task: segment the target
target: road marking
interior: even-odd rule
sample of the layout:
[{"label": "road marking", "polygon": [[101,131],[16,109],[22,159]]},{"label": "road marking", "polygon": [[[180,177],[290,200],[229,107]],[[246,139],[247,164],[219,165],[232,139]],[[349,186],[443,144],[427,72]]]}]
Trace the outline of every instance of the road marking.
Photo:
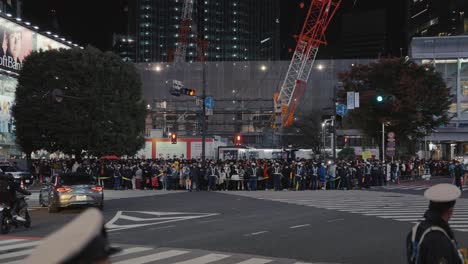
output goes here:
[{"label": "road marking", "polygon": [[10,240],[6,240],[0,241],[0,245],[4,244],[8,244],[17,242],[26,241],[23,239],[8,239]]},{"label": "road marking", "polygon": [[29,242],[17,244],[5,246],[0,247],[0,251],[10,250],[13,249],[17,249],[26,247],[35,246],[41,243],[41,241],[32,241],[34,242]]},{"label": "road marking", "polygon": [[345,219],[333,219],[335,220],[330,220],[326,222],[332,223],[331,222],[341,221]]},{"label": "road marking", "polygon": [[253,236],[255,235],[264,234],[262,233],[266,233],[269,231],[258,231],[260,232],[256,232],[249,234]]},{"label": "road marking", "polygon": [[299,228],[303,227],[310,226],[310,224],[302,224],[304,225],[299,225],[288,227],[291,229]]},{"label": "road marking", "polygon": [[189,251],[171,250],[167,251],[161,252],[158,253],[140,257],[122,261],[114,263],[115,264],[143,264],[155,261],[169,258],[189,253]]},{"label": "road marking", "polygon": [[15,252],[5,254],[1,254],[0,257],[0,259],[4,259],[16,257],[21,256],[28,255],[34,250],[30,249],[32,250],[26,250]]},{"label": "road marking", "polygon": [[185,261],[173,263],[174,264],[205,264],[217,261],[230,257],[232,255],[214,254],[209,254],[204,256],[192,259]]},{"label": "road marking", "polygon": [[[140,211],[118,211],[115,215],[105,226],[109,232],[113,232],[128,229],[148,226],[155,225],[159,225],[168,223],[181,221],[220,215],[216,213],[201,213],[179,212],[162,212]],[[118,224],[119,220],[125,220],[126,224]],[[143,214],[151,217],[140,217]],[[128,224],[129,220],[133,222],[133,224]],[[131,215],[128,214],[136,214],[139,216]]]},{"label": "road marking", "polygon": [[125,255],[130,254],[137,253],[145,251],[152,250],[152,248],[138,247],[133,247],[131,248],[127,248],[123,249],[120,253],[113,255],[112,256],[112,257],[116,257]]},{"label": "road marking", "polygon": [[238,264],[264,264],[274,261],[269,259],[256,258],[252,258],[241,262],[235,263]]}]

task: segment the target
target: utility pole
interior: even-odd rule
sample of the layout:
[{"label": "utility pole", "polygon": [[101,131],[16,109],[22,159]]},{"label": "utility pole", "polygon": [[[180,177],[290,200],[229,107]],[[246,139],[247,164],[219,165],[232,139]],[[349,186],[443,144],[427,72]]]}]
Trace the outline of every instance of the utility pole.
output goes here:
[{"label": "utility pole", "polygon": [[198,17],[197,26],[198,30],[197,34],[199,38],[197,42],[198,47],[197,48],[197,52],[202,53],[198,55],[199,60],[202,65],[202,116],[201,124],[202,128],[202,152],[201,156],[202,160],[202,166],[204,170],[206,166],[206,107],[205,103],[206,95],[206,88],[207,84],[206,79],[206,56],[205,54],[207,45],[203,28],[204,1],[200,0],[198,2]]},{"label": "utility pole", "polygon": [[205,103],[206,95],[206,62],[202,61],[202,82],[202,123],[201,121],[202,129],[202,162],[203,168],[205,168],[206,158],[206,107]]}]

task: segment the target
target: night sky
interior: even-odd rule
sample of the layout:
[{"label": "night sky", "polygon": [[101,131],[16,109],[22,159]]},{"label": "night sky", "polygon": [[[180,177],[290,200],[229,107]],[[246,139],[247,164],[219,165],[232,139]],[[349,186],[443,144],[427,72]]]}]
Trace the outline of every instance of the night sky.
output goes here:
[{"label": "night sky", "polygon": [[[125,32],[127,23],[124,10],[125,2],[130,0],[23,0],[23,18],[37,25],[44,31],[50,30],[56,32],[68,39],[83,46],[90,44],[102,50],[110,50],[112,46],[112,33],[117,32]],[[399,25],[397,21],[403,21],[404,15],[398,3],[405,0],[343,0],[343,3],[327,32],[328,47],[322,47],[319,58],[335,58],[339,56],[342,27],[342,14],[353,14],[369,10],[384,9],[392,16],[391,24],[387,29],[389,38],[395,39],[399,46],[404,45],[404,33],[401,29],[403,25]],[[288,49],[295,48],[295,41],[292,35],[299,34],[303,23],[310,0],[282,0],[281,28],[283,57],[288,56]],[[301,9],[301,2],[305,3],[305,7]],[[369,21],[369,26],[372,27],[372,21]],[[396,47],[391,53],[395,54]],[[356,32],[362,29],[356,28]]]}]

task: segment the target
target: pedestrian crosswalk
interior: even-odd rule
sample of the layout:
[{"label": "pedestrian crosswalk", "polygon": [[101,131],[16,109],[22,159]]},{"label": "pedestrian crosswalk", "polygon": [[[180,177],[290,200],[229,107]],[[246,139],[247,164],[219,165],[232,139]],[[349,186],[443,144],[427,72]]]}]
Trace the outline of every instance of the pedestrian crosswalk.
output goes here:
[{"label": "pedestrian crosswalk", "polygon": [[431,184],[400,184],[398,185],[378,186],[372,187],[372,189],[377,190],[404,190],[409,191],[407,190],[414,191],[422,191],[426,190],[432,186]]},{"label": "pedestrian crosswalk", "polygon": [[[428,201],[421,195],[415,195],[399,193],[383,192],[373,192],[357,190],[351,191],[328,191],[296,192],[234,192],[230,194],[245,196],[258,199],[274,201],[324,209],[333,210],[361,215],[369,217],[374,217],[405,222],[415,223],[421,220],[428,207]],[[468,200],[464,199],[459,199],[455,207],[454,214],[449,224],[455,230],[463,232],[468,232]]]},{"label": "pedestrian crosswalk", "polygon": [[[163,264],[206,264],[210,263],[217,264],[315,264],[313,263],[298,262],[290,259],[274,258],[241,254],[237,254],[188,249],[156,248],[142,246],[120,245],[115,245],[123,250],[112,257],[111,262],[115,264],[144,264],[148,263]],[[19,263],[31,253],[34,247],[40,244],[41,240],[31,240],[18,238],[0,240],[0,263],[7,264],[14,264]]]}]

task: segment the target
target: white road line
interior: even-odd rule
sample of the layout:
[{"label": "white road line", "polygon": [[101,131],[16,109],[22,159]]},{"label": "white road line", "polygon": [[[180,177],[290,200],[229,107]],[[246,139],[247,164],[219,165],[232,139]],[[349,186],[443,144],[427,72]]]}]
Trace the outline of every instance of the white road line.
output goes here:
[{"label": "white road line", "polygon": [[33,241],[31,242],[21,243],[17,244],[4,246],[0,247],[0,251],[4,251],[7,250],[23,248],[28,247],[35,246],[41,243],[41,241]]},{"label": "white road line", "polygon": [[302,224],[304,225],[299,225],[288,227],[291,229],[299,228],[304,227],[310,226],[310,224]]},{"label": "white road line", "polygon": [[209,254],[204,256],[192,259],[185,261],[173,263],[174,264],[205,264],[217,261],[230,257],[232,255],[214,254]]},{"label": "white road line", "polygon": [[248,234],[248,235],[252,235],[252,236],[261,234],[269,232],[267,231],[258,231],[260,232],[256,232]]},{"label": "white road line", "polygon": [[189,251],[172,250],[168,250],[168,251],[161,252],[136,258],[134,258],[127,260],[116,262],[113,264],[143,264],[155,261],[169,258],[189,253]]},{"label": "white road line", "polygon": [[26,241],[23,239],[10,239],[6,240],[0,240],[0,245],[4,244],[8,244],[17,242]]},{"label": "white road line", "polygon": [[130,248],[126,248],[121,251],[121,252],[114,255],[111,257],[116,257],[125,255],[130,254],[141,252],[145,251],[152,250],[152,248],[138,247],[134,247]]},{"label": "white road line", "polygon": [[4,259],[16,257],[28,255],[34,250],[31,249],[29,250],[24,250],[16,252],[9,253],[0,255],[0,259]]},{"label": "white road line", "polygon": [[421,213],[417,212],[418,213],[413,213],[399,212],[395,212],[393,213],[362,213],[363,215],[370,216],[393,216],[421,216]]},{"label": "white road line", "polygon": [[274,261],[269,259],[256,258],[252,258],[241,262],[235,263],[238,264],[264,264]]}]

